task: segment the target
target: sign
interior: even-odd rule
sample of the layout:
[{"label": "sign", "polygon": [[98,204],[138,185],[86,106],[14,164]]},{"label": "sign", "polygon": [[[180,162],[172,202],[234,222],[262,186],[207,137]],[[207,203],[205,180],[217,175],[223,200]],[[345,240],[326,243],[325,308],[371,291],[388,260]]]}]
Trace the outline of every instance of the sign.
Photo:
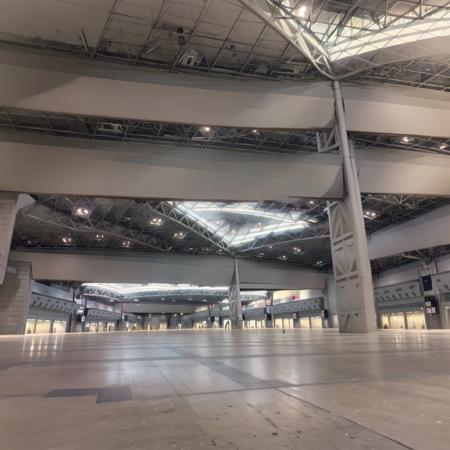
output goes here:
[{"label": "sign", "polygon": [[437,314],[439,313],[439,308],[438,301],[436,297],[437,296],[426,296],[425,299],[425,312],[430,315]]}]

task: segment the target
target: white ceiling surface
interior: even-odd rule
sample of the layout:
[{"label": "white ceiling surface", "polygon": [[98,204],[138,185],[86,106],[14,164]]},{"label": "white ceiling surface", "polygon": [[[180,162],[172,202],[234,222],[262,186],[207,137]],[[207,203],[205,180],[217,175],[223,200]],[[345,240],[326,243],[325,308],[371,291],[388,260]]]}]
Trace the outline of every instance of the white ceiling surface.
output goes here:
[{"label": "white ceiling surface", "polygon": [[[253,152],[175,147],[155,143],[149,144],[119,143],[41,136],[17,136],[5,133],[0,140],[0,191],[55,194],[96,195],[108,197],[147,198],[161,198],[183,200],[224,200],[247,201],[274,200],[291,201],[301,197],[324,198],[341,198],[343,194],[342,170],[339,156],[334,154],[304,153],[293,154],[259,153],[256,159]],[[361,191],[371,193],[432,195],[450,196],[450,160],[447,156],[389,149],[357,149],[356,153]],[[78,181],[83,177],[83,184]]]},{"label": "white ceiling surface", "polygon": [[450,244],[450,205],[438,209],[402,224],[393,226],[381,231],[375,233],[369,237],[368,242],[369,258],[375,259],[398,254],[410,251]]},{"label": "white ceiling surface", "polygon": [[34,38],[39,37],[45,40],[52,40],[79,44],[78,37],[82,28],[88,40],[96,43],[102,32],[106,20],[115,0],[0,0],[0,31]]},{"label": "white ceiling surface", "polygon": [[[78,62],[71,59],[24,51],[0,50],[0,102],[2,106],[64,113],[217,126],[290,129],[308,129],[328,126],[333,116],[333,101],[330,82],[306,84],[294,83],[277,83],[265,81],[228,80],[173,73],[164,73],[94,62]],[[361,87],[345,84],[343,88],[348,129],[354,131],[450,137],[450,93],[398,86]]]},{"label": "white ceiling surface", "polygon": [[[211,286],[228,286],[231,282],[234,266],[233,259],[225,257],[173,254],[152,253],[148,254],[93,254],[39,253],[12,251],[10,255],[10,261],[23,261],[32,263],[33,278],[39,280],[64,280],[88,282],[121,283],[188,283]],[[325,287],[326,273],[279,263],[267,263],[259,261],[242,260],[239,262],[241,287],[253,289],[321,289]]]}]

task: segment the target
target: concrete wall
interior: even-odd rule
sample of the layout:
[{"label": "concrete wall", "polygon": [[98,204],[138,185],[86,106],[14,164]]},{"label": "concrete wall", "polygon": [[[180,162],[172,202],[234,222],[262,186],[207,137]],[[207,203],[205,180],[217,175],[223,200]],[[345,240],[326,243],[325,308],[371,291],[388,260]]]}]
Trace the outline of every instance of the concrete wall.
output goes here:
[{"label": "concrete wall", "polygon": [[31,296],[32,279],[31,272],[31,265],[26,262],[15,262],[9,264],[5,277],[3,285],[0,286],[0,334],[24,334],[25,328]]},{"label": "concrete wall", "polygon": [[17,194],[11,193],[0,193],[0,284],[2,284],[4,279],[5,273],[7,267],[10,248],[13,231],[15,222],[16,214]]}]

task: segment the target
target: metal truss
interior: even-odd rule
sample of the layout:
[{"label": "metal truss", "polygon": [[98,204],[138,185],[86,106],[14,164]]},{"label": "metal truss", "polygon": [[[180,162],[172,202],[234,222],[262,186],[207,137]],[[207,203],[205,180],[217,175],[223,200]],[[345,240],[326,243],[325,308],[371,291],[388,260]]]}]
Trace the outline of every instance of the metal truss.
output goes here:
[{"label": "metal truss", "polygon": [[[172,250],[171,244],[156,238],[133,227],[126,227],[116,224],[110,222],[101,218],[96,219],[92,216],[86,220],[74,217],[72,214],[53,209],[39,202],[26,211],[26,217],[31,220],[55,226],[62,229],[75,233],[88,234],[90,240],[95,243],[95,248],[106,239],[111,237],[116,238],[122,241],[121,248],[129,248],[135,245],[152,251],[169,252]],[[75,236],[65,235],[57,237],[56,246],[64,248],[77,246]]]},{"label": "metal truss", "polygon": [[378,273],[388,269],[394,267],[420,260],[424,260],[450,254],[450,245],[446,245],[413,251],[377,259],[371,262],[372,270],[374,273]]},{"label": "metal truss", "polygon": [[[233,2],[210,0],[201,3],[191,0],[184,0],[182,10],[177,0],[148,1],[143,15],[138,6],[124,0],[116,0],[108,14],[97,42],[88,42],[82,28],[74,33],[73,38],[62,42],[0,33],[2,42],[56,52],[84,59],[96,59],[134,66],[155,68],[164,70],[222,76],[287,80],[313,80],[324,76],[335,79],[344,77],[352,79],[385,83],[407,84],[437,89],[448,89],[448,73],[445,67],[420,75],[421,70],[413,61],[419,58],[438,57],[436,63],[449,59],[443,50],[420,44],[430,36],[447,36],[450,17],[450,2],[443,0],[408,0],[397,2],[390,0],[367,1],[355,0],[344,1],[278,0],[241,0]],[[185,62],[183,55],[192,51],[196,55],[191,62]],[[396,50],[399,39],[407,44]],[[395,65],[398,70],[391,70]]]},{"label": "metal truss", "polygon": [[183,213],[182,210],[176,208],[176,202],[162,201],[153,206],[147,201],[147,207],[151,210],[178,224],[183,226],[188,231],[196,234],[214,246],[222,252],[232,257],[236,256],[229,248],[225,241],[196,221],[191,219],[188,214]]},{"label": "metal truss", "polygon": [[295,15],[294,11],[298,3],[297,1],[291,1],[285,2],[281,0],[238,0],[245,6],[281,35],[308,60],[318,72],[328,78],[333,79],[333,72],[330,63],[330,57],[327,49],[323,46],[318,38],[307,28],[305,20]]},{"label": "metal truss", "polygon": [[275,235],[269,235],[261,239],[257,239],[249,243],[245,246],[239,248],[239,254],[242,255],[248,252],[251,252],[268,248],[276,247],[316,240],[329,238],[329,228],[325,223],[324,225],[320,225],[309,227],[297,233],[292,233],[286,232],[281,235],[273,236]]},{"label": "metal truss", "polygon": [[[408,60],[417,55],[432,56],[440,53],[432,47],[424,49],[420,41],[436,37],[450,37],[448,30],[450,23],[450,2],[405,2],[403,6],[395,2],[384,1],[384,9],[380,8],[379,2],[370,8],[366,2],[363,6],[360,0],[355,0],[345,9],[337,9],[334,18],[330,18],[329,2],[325,2],[316,10],[309,10],[296,0],[238,0],[283,37],[322,75],[334,81],[350,77],[378,66]],[[398,46],[408,47],[399,50]],[[322,9],[324,13],[321,18]]]},{"label": "metal truss", "polygon": [[200,148],[218,148],[238,150],[255,150],[275,152],[283,152],[314,151],[316,144],[315,131],[293,130],[262,130],[213,127],[212,132],[205,136],[202,132],[201,127],[190,124],[178,124],[161,122],[139,121],[120,118],[108,118],[65,114],[6,108],[0,108],[0,128],[49,134],[50,135],[125,142],[150,142],[170,144]]}]

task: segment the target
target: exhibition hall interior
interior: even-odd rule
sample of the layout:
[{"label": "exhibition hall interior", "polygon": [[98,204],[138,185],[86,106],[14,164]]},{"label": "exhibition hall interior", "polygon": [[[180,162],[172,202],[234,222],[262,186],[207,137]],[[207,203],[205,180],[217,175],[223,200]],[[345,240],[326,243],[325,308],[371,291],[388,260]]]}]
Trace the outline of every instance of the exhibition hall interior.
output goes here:
[{"label": "exhibition hall interior", "polygon": [[0,449],[81,450],[314,449],[447,450],[450,443],[450,0],[0,0]]}]

